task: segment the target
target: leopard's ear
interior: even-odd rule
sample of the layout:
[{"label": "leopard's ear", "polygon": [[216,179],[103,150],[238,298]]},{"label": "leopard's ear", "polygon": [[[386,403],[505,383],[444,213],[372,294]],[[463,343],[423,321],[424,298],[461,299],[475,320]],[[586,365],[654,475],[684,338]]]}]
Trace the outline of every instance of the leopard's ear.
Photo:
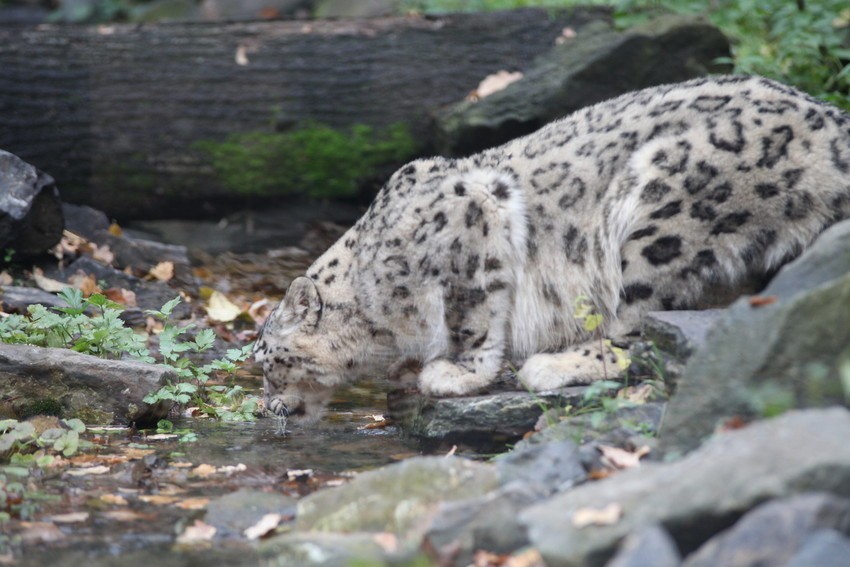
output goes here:
[{"label": "leopard's ear", "polygon": [[291,323],[302,325],[313,325],[317,324],[322,312],[322,301],[317,288],[310,278],[301,276],[292,281],[285,295],[280,311],[282,317]]}]

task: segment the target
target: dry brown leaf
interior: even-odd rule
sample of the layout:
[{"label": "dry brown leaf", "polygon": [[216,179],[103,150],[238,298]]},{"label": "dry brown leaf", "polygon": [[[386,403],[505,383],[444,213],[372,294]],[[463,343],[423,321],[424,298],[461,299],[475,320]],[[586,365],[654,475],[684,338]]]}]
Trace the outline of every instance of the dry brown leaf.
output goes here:
[{"label": "dry brown leaf", "polygon": [[252,303],[247,310],[248,315],[252,318],[257,325],[261,325],[264,323],[274,306],[274,303],[265,298]]},{"label": "dry brown leaf", "polygon": [[95,276],[91,274],[85,274],[82,270],[78,270],[75,274],[69,277],[68,281],[70,285],[80,290],[85,297],[88,297],[94,293],[99,293],[103,290],[98,286]]},{"label": "dry brown leaf", "polygon": [[621,470],[636,467],[640,465],[640,459],[651,451],[648,446],[644,446],[633,452],[627,451],[621,448],[605,445],[598,445],[597,448],[602,455],[601,458],[603,464],[613,469]]},{"label": "dry brown leaf", "polygon": [[91,244],[92,249],[91,254],[92,258],[106,265],[111,265],[116,257],[108,245],[98,246],[92,242]]},{"label": "dry brown leaf", "polygon": [[398,539],[395,534],[388,532],[380,532],[372,535],[372,539],[382,548],[384,552],[392,554],[398,552]]},{"label": "dry brown leaf", "polygon": [[101,501],[108,504],[119,506],[125,506],[128,504],[127,500],[123,497],[119,495],[105,494],[100,497]]},{"label": "dry brown leaf", "polygon": [[247,466],[241,463],[235,465],[225,465],[217,468],[215,472],[228,475],[238,472],[242,472],[247,470]]},{"label": "dry brown leaf", "polygon": [[508,557],[507,555],[501,555],[482,550],[479,550],[475,552],[473,559],[473,567],[500,567],[506,564]]},{"label": "dry brown leaf", "polygon": [[104,474],[110,472],[110,468],[108,466],[100,465],[94,467],[71,469],[65,471],[65,474],[76,477],[81,476],[99,475]]},{"label": "dry brown leaf", "polygon": [[164,261],[159,263],[150,270],[148,276],[159,281],[167,282],[173,278],[174,274],[174,264],[170,261]]},{"label": "dry brown leaf", "polygon": [[207,464],[201,464],[191,470],[191,475],[204,478],[210,477],[216,473],[216,469],[214,466]]},{"label": "dry brown leaf", "polygon": [[109,455],[87,454],[81,454],[68,458],[69,463],[77,467],[83,467],[96,464],[101,465],[112,465],[125,462],[129,459],[123,455]]},{"label": "dry brown leaf", "polygon": [[122,288],[110,288],[103,291],[103,294],[110,300],[128,307],[138,307],[136,293],[130,290]]},{"label": "dry brown leaf", "polygon": [[249,64],[249,60],[247,56],[248,51],[246,45],[238,45],[235,54],[234,59],[237,65],[243,66],[247,66]]},{"label": "dry brown leaf", "polygon": [[280,514],[274,513],[270,513],[264,515],[256,524],[244,530],[243,533],[247,539],[252,540],[258,539],[272,532],[280,523],[283,516]]},{"label": "dry brown leaf", "polygon": [[143,458],[148,455],[152,454],[156,451],[153,449],[144,449],[132,447],[128,447],[123,449],[124,455],[127,459],[132,460],[139,460]]},{"label": "dry brown leaf", "polygon": [[112,222],[108,228],[108,232],[114,236],[118,237],[122,237],[123,235],[123,231],[118,223]]},{"label": "dry brown leaf", "polygon": [[189,462],[174,462],[170,465],[175,468],[189,468],[193,467],[193,463]]},{"label": "dry brown leaf", "polygon": [[8,286],[13,284],[13,279],[11,275],[6,271],[5,270],[1,272],[0,273],[0,285]]},{"label": "dry brown leaf", "polygon": [[175,503],[174,506],[185,510],[197,510],[204,509],[209,502],[210,498],[200,497],[194,497],[181,500]]},{"label": "dry brown leaf", "polygon": [[556,45],[560,45],[576,37],[578,35],[573,28],[569,27],[565,27],[555,41]]},{"label": "dry brown leaf", "polygon": [[533,548],[529,548],[510,556],[505,564],[506,567],[546,567],[540,552]]},{"label": "dry brown leaf", "polygon": [[484,78],[479,84],[477,88],[467,97],[470,100],[476,101],[484,98],[504,89],[511,84],[523,78],[522,72],[510,72],[505,70],[501,70]]},{"label": "dry brown leaf", "polygon": [[56,293],[70,286],[68,284],[44,276],[43,270],[37,267],[33,267],[32,273],[34,281],[39,288],[50,293]]},{"label": "dry brown leaf", "polygon": [[177,497],[169,495],[155,494],[157,495],[140,495],[139,500],[146,503],[158,505],[167,505],[175,503],[178,499]]},{"label": "dry brown leaf", "polygon": [[242,308],[233,303],[223,294],[217,291],[213,291],[209,299],[207,308],[206,308],[208,315],[211,320],[224,323],[233,321],[243,312]]},{"label": "dry brown leaf", "polygon": [[101,516],[111,520],[122,522],[128,522],[142,520],[147,520],[152,518],[152,515],[133,511],[131,510],[119,509],[117,510],[113,510],[102,512]]},{"label": "dry brown leaf", "polygon": [[289,469],[287,473],[288,480],[291,481],[303,478],[307,478],[311,477],[314,473],[313,469]]},{"label": "dry brown leaf", "polygon": [[749,301],[750,306],[757,308],[765,306],[770,305],[778,301],[778,296],[774,295],[766,296],[755,295],[750,298]]},{"label": "dry brown leaf", "polygon": [[177,539],[177,544],[193,544],[211,541],[217,531],[214,526],[207,524],[200,520],[195,520],[194,524],[187,527],[181,535]]},{"label": "dry brown leaf", "polygon": [[65,538],[65,534],[54,524],[50,522],[32,522],[22,521],[19,525],[23,530],[19,535],[22,542],[26,544],[43,543],[55,542]]},{"label": "dry brown leaf", "polygon": [[59,514],[50,516],[49,520],[52,522],[61,524],[68,523],[78,523],[87,521],[90,515],[89,512],[70,512],[72,513]]},{"label": "dry brown leaf", "polygon": [[168,434],[162,433],[160,434],[155,434],[146,436],[145,439],[146,441],[155,440],[155,441],[162,440],[168,440],[175,439],[179,437],[177,434]]},{"label": "dry brown leaf", "polygon": [[581,529],[590,526],[606,526],[616,524],[622,516],[623,512],[622,507],[616,503],[612,503],[600,509],[586,507],[575,511],[572,517],[572,524],[577,529]]},{"label": "dry brown leaf", "polygon": [[645,404],[651,396],[653,392],[653,387],[649,384],[641,384],[637,386],[630,386],[620,391],[617,396],[636,404]]}]

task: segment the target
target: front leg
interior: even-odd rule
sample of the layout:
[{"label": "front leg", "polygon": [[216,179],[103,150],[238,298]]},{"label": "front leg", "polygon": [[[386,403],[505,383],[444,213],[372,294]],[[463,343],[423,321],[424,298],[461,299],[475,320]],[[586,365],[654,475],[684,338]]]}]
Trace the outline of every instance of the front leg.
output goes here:
[{"label": "front leg", "polygon": [[539,392],[574,385],[588,384],[594,381],[606,378],[616,378],[622,374],[617,354],[607,345],[598,341],[592,341],[571,347],[563,352],[550,354],[544,353],[533,355],[525,362],[517,376],[523,385],[533,391]]}]

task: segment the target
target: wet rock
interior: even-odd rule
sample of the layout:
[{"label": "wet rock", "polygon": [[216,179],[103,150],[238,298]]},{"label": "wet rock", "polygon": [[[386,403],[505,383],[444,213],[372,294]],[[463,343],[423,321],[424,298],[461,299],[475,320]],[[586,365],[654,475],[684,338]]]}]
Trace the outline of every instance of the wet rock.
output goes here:
[{"label": "wet rock", "polygon": [[[579,109],[633,90],[656,85],[681,81],[722,70],[715,62],[718,57],[729,57],[729,42],[718,29],[703,21],[678,17],[670,17],[652,21],[623,33],[613,31],[605,25],[579,30],[578,35],[565,41],[537,59],[521,80],[476,102],[465,101],[438,113],[436,120],[439,152],[444,155],[468,155],[532,132],[553,120],[567,115]],[[611,69],[617,69],[616,76],[612,76]]]},{"label": "wet rock", "polygon": [[361,474],[345,485],[316,492],[299,501],[296,525],[297,531],[354,531],[391,532],[415,540],[424,528],[423,519],[439,502],[466,499],[485,494],[498,486],[498,474],[494,466],[453,457],[418,457]]},{"label": "wet rock", "polygon": [[149,240],[114,235],[108,232],[101,231],[94,239],[97,244],[108,245],[115,256],[114,261],[115,266],[119,269],[130,267],[146,272],[160,263],[167,261],[172,262],[174,266],[174,278],[169,282],[180,288],[193,293],[197,291],[197,280],[192,271],[187,248],[181,245],[166,244]]},{"label": "wet rock", "polygon": [[244,531],[255,525],[267,514],[279,514],[284,517],[294,517],[296,503],[295,499],[281,494],[266,492],[243,488],[209,502],[206,508],[205,522],[217,528],[216,537],[231,538],[244,538]]},{"label": "wet rock", "polygon": [[681,558],[675,543],[667,531],[657,524],[639,530],[627,536],[622,543],[618,552],[605,567],[678,567],[681,563]]},{"label": "wet rock", "polygon": [[808,537],[801,548],[787,564],[786,567],[846,567],[847,559],[850,555],[850,540],[834,530],[819,530]]},{"label": "wet rock", "polygon": [[396,14],[402,9],[402,3],[398,0],[319,0],[316,4],[314,15],[318,18],[369,18],[387,16]]},{"label": "wet rock", "polygon": [[62,208],[65,221],[65,228],[69,231],[86,239],[91,240],[101,231],[106,231],[110,225],[110,221],[106,214],[101,211],[85,205],[78,205],[66,203],[62,203]]},{"label": "wet rock", "polygon": [[274,565],[302,565],[306,566],[319,565],[326,567],[349,567],[353,565],[384,565],[383,559],[386,554],[374,534],[355,533],[349,534],[313,532],[287,534],[269,539],[261,544],[260,553]]},{"label": "wet rock", "polygon": [[16,256],[38,255],[44,253],[60,240],[64,224],[59,193],[53,178],[8,152],[0,150],[0,249],[14,249]]},{"label": "wet rock", "polygon": [[475,396],[434,399],[416,392],[400,391],[388,395],[388,408],[393,418],[408,434],[432,441],[461,442],[479,445],[496,446],[515,441],[532,428],[546,407],[562,407],[580,400],[586,388],[582,387],[571,387],[558,390],[534,393],[515,391],[498,392]]},{"label": "wet rock", "polygon": [[554,417],[537,433],[517,443],[516,449],[556,441],[570,440],[578,444],[599,443],[618,446],[646,444],[659,428],[664,411],[665,402],[650,402],[634,406],[620,408],[612,412],[601,410],[566,418]]},{"label": "wet rock", "polygon": [[850,533],[850,500],[830,494],[812,493],[769,502],[761,505],[744,515],[734,526],[712,538],[686,559],[682,567],[713,567],[719,565],[731,567],[757,567],[763,565],[785,565],[801,548],[810,535],[822,529],[834,529],[842,533]]},{"label": "wet rock", "polygon": [[3,311],[9,313],[13,312],[23,314],[27,312],[27,307],[32,304],[40,304],[53,307],[64,306],[65,302],[61,300],[55,295],[36,288],[32,288],[17,286],[0,286],[0,303],[3,307]]},{"label": "wet rock", "polygon": [[525,529],[519,522],[518,515],[520,511],[545,497],[548,493],[526,485],[521,482],[514,482],[484,496],[477,498],[443,503],[439,505],[425,535],[428,544],[440,553],[452,556],[454,565],[472,565],[474,551],[481,549],[500,554],[508,553],[527,545],[528,541]]},{"label": "wet rock", "polygon": [[[850,496],[850,446],[846,441],[850,432],[850,414],[844,407],[793,412],[721,435],[679,461],[662,464],[651,463],[557,495],[522,512],[519,518],[527,528],[531,544],[539,550],[548,566],[603,565],[612,556],[619,541],[628,534],[650,523],[659,523],[667,529],[683,553],[690,553],[718,532],[730,526],[750,508],[766,499],[819,490],[845,497]],[[612,525],[577,528],[573,523],[574,513],[583,508],[602,508],[610,504],[618,504],[623,515]]]},{"label": "wet rock", "polygon": [[502,484],[517,482],[540,489],[544,494],[565,490],[586,480],[586,473],[582,464],[579,448],[573,441],[565,440],[524,446],[499,456],[495,461]]},{"label": "wet rock", "polygon": [[651,312],[647,314],[642,322],[642,338],[653,343],[658,349],[682,362],[686,361],[699,347],[705,344],[708,333],[724,311],[719,309],[709,309],[700,311],[671,311]]},{"label": "wet rock", "polygon": [[[165,384],[167,380],[176,381],[176,375],[167,367],[136,362],[108,360],[74,352],[66,349],[0,344],[0,381],[3,398],[12,399],[11,405],[17,413],[52,413],[64,418],[81,418],[86,424],[135,423],[140,426],[153,424],[167,416],[171,404],[161,403],[151,406],[142,401],[143,397]],[[32,403],[54,408],[54,412],[32,411]]]},{"label": "wet rock", "polygon": [[846,403],[840,369],[850,343],[850,329],[846,315],[850,310],[850,221],[830,227],[801,257],[784,267],[760,296],[767,299],[753,305],[748,298],[741,298],[725,312],[709,334],[706,344],[689,361],[675,395],[670,402],[660,436],[661,450],[670,453],[680,453],[694,448],[719,425],[730,419],[748,419],[775,414],[790,408],[827,406]]}]

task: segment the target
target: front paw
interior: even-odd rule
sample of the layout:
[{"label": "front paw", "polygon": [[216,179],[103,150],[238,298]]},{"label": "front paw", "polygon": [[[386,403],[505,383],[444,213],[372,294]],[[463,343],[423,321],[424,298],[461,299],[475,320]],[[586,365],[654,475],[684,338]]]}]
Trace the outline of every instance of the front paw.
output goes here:
[{"label": "front paw", "polygon": [[525,387],[536,392],[556,389],[567,386],[588,384],[604,377],[604,370],[601,364],[578,353],[560,353],[558,354],[538,354],[531,357],[527,360],[518,373],[518,378]]},{"label": "front paw", "polygon": [[460,396],[472,393],[486,386],[490,382],[486,378],[445,360],[436,360],[426,365],[419,376],[418,384],[420,391],[424,394],[434,396]]}]

